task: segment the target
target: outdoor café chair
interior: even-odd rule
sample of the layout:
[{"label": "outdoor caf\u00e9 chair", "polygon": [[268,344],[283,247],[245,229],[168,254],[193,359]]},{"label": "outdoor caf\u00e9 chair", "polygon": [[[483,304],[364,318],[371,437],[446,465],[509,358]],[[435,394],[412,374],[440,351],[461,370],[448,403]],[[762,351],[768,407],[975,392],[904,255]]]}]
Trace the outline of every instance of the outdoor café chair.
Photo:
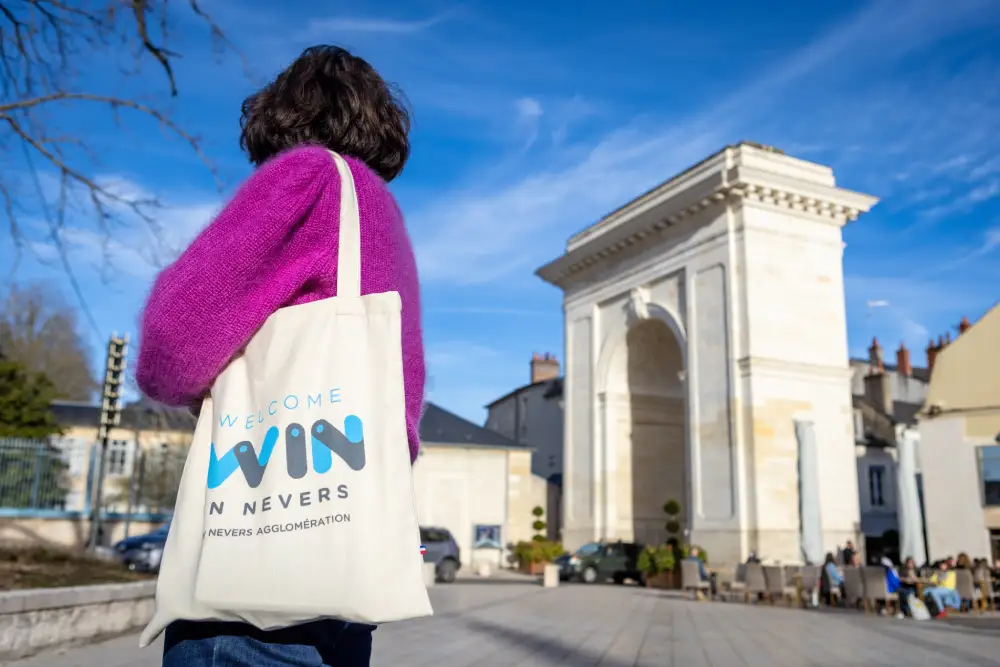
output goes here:
[{"label": "outdoor caf\u00e9 chair", "polygon": [[701,579],[699,564],[693,560],[689,559],[684,559],[681,563],[682,586],[683,592],[693,591],[697,598],[701,599],[698,593],[704,593],[710,590],[710,583]]},{"label": "outdoor caf\u00e9 chair", "polygon": [[894,613],[893,608],[898,609],[898,597],[896,593],[889,593],[886,578],[886,571],[883,566],[878,565],[874,566],[865,566],[861,568],[863,583],[863,594],[865,605],[865,612],[877,612],[879,602],[885,604],[887,611]]},{"label": "outdoor caf\u00e9 chair", "polygon": [[794,585],[787,585],[785,577],[784,568],[781,566],[764,566],[764,577],[766,584],[768,597],[773,606],[776,595],[785,601],[786,605],[794,598],[796,590]]},{"label": "outdoor caf\u00e9 chair", "polygon": [[820,574],[821,570],[820,566],[808,565],[802,567],[800,571],[800,580],[799,585],[802,604],[808,604],[811,599],[813,591],[818,589],[820,582]]},{"label": "outdoor caf\u00e9 chair", "polygon": [[844,601],[846,606],[851,606],[856,609],[858,605],[864,598],[864,583],[860,568],[855,566],[844,566],[843,571]]},{"label": "outdoor caf\u00e9 chair", "polygon": [[758,563],[746,563],[745,569],[744,601],[748,604],[752,595],[755,600],[767,593],[767,586],[762,565]]},{"label": "outdoor caf\u00e9 chair", "polygon": [[995,599],[998,595],[994,592],[992,575],[989,568],[985,566],[980,566],[975,573],[975,579],[980,591],[984,607],[990,611],[991,613],[995,611]]},{"label": "outdoor caf\u00e9 chair", "polygon": [[735,569],[735,575],[732,581],[727,583],[726,590],[729,598],[742,594],[745,594],[746,588],[746,564],[738,564]]},{"label": "outdoor caf\u00e9 chair", "polygon": [[967,601],[969,610],[975,609],[978,613],[980,610],[981,596],[980,592],[976,588],[973,574],[969,569],[960,568],[955,570],[956,579],[955,580],[956,591],[961,599],[964,606]]}]

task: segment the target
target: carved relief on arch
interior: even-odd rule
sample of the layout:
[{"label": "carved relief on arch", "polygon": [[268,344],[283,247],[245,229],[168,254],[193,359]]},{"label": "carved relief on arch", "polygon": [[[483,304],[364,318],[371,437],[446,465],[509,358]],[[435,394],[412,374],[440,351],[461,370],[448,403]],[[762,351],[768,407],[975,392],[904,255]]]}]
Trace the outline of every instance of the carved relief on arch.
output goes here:
[{"label": "carved relief on arch", "polygon": [[627,306],[627,321],[630,326],[650,318],[649,307],[650,300],[648,288],[637,287],[630,290]]}]

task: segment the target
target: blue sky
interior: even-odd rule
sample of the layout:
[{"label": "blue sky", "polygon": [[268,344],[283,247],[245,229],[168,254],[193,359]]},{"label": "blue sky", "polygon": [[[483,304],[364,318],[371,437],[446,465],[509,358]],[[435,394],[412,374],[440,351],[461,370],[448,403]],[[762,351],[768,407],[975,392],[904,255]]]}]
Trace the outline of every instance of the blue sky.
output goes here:
[{"label": "blue sky", "polygon": [[[874,334],[890,349],[905,340],[920,362],[928,339],[953,329],[963,315],[976,318],[997,301],[1000,251],[1000,13],[994,0],[930,0],[749,3],[723,0],[696,8],[695,3],[624,0],[614,3],[549,1],[540,6],[518,0],[502,3],[423,0],[347,4],[251,0],[214,0],[205,4],[247,58],[213,55],[205,29],[191,17],[178,11],[173,49],[185,55],[176,67],[181,96],[170,102],[177,121],[205,139],[205,150],[218,166],[223,195],[189,149],[140,119],[125,117],[124,131],[98,112],[75,108],[52,119],[67,130],[83,127],[97,155],[92,172],[128,191],[152,193],[166,205],[158,214],[159,239],[137,226],[119,226],[105,244],[91,215],[71,214],[65,236],[96,326],[81,317],[81,326],[95,347],[95,366],[107,331],[135,331],[137,315],[158,263],[168,261],[220,206],[226,194],[250,171],[236,144],[241,99],[312,43],[334,43],[353,49],[404,90],[414,111],[413,158],[392,187],[406,215],[421,267],[430,399],[479,422],[484,404],[526,381],[532,351],[562,353],[561,293],[533,276],[534,269],[560,254],[567,237],[623,203],[729,143],[745,139],[775,145],[792,155],[834,166],[839,185],[881,197],[876,209],[845,229],[845,268],[851,352],[860,356]],[[22,204],[30,246],[14,276],[19,281],[46,280],[74,299],[48,245],[29,178]],[[81,88],[162,97],[165,83],[151,62],[138,77],[107,76],[109,61],[81,63]],[[115,272],[102,271],[104,252]]]}]

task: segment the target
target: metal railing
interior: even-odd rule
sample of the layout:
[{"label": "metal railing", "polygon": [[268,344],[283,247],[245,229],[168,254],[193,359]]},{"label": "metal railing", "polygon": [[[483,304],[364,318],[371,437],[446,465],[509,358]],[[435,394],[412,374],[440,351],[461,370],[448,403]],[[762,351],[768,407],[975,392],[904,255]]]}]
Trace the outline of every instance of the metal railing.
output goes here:
[{"label": "metal railing", "polygon": [[[25,515],[51,515],[55,513],[88,513],[93,492],[100,449],[95,442],[54,437],[48,440],[0,438],[0,510]],[[156,447],[145,449],[138,447],[135,442],[115,441],[108,450],[104,460],[105,484],[101,507],[103,514],[136,516],[169,514],[173,509],[186,456],[186,447]]]},{"label": "metal railing", "polygon": [[83,506],[76,506],[82,499],[81,494],[74,492],[74,483],[70,471],[79,456],[89,457],[89,447],[85,444],[67,444],[54,441],[5,438],[0,438],[0,508],[13,509],[58,510],[82,510]]}]

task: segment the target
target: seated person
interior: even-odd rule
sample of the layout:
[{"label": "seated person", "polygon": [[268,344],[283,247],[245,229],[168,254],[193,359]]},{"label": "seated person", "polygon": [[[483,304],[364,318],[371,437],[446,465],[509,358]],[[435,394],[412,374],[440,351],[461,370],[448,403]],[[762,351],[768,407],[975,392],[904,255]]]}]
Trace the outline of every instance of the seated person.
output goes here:
[{"label": "seated person", "polygon": [[[700,549],[696,546],[691,546],[689,553],[688,559],[697,562],[699,570],[699,574],[701,581],[710,583],[710,593],[713,598],[716,594],[716,579],[715,574],[709,572],[700,556]],[[697,595],[701,596],[700,591]]]},{"label": "seated person", "polygon": [[886,589],[889,594],[897,594],[900,601],[899,614],[905,613],[903,607],[902,594],[900,593],[901,581],[899,574],[895,567],[895,565],[888,556],[882,556],[880,563],[885,570],[886,585]]},{"label": "seated person", "polygon": [[946,616],[949,609],[961,610],[961,600],[956,590],[956,573],[950,569],[948,562],[944,561],[939,564],[938,570],[932,578],[932,585],[925,590],[925,598],[934,603],[938,618]]},{"label": "seated person", "polygon": [[823,576],[821,579],[821,591],[828,605],[832,603],[832,593],[838,591],[842,599],[844,595],[843,586],[843,577],[836,563],[836,559],[832,553],[827,553],[823,567]]},{"label": "seated person", "polygon": [[901,611],[906,615],[912,615],[909,606],[909,601],[908,596],[916,594],[919,577],[918,569],[913,558],[909,557],[904,562],[899,573],[899,586],[897,592]]}]

